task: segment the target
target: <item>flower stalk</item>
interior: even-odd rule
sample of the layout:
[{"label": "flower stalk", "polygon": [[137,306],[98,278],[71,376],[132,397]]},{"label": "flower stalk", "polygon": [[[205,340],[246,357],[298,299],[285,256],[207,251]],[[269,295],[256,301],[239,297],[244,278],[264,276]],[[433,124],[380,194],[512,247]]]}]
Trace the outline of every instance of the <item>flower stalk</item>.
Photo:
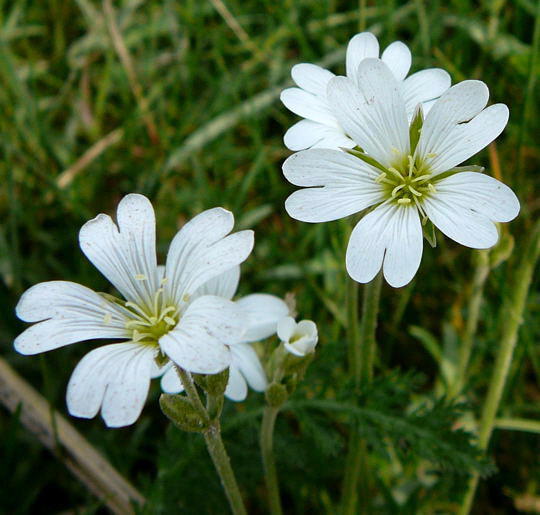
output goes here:
[{"label": "flower stalk", "polygon": [[[478,435],[478,446],[485,451],[488,447],[495,424],[495,420],[506,384],[520,327],[522,323],[529,289],[532,281],[534,269],[540,255],[540,222],[537,222],[532,233],[529,241],[525,248],[519,265],[516,269],[516,274],[507,301],[503,307],[503,315],[499,318],[504,321],[503,328],[496,361],[490,382],[487,396],[483,408]],[[470,512],[479,480],[478,474],[474,474],[470,480],[459,514],[466,515]]]},{"label": "flower stalk", "polygon": [[[359,328],[357,319],[358,311],[354,306],[349,306],[349,337],[353,336],[355,340],[350,340],[349,344],[354,347],[353,352],[354,359],[352,368],[357,392],[365,385],[370,383],[373,377],[373,369],[376,346],[375,331],[376,331],[382,281],[382,274],[380,273],[370,282],[365,285],[363,295],[362,316]],[[342,494],[342,515],[352,515],[359,512],[357,506],[359,498],[363,500],[362,513],[368,513],[369,489],[367,467],[367,443],[359,437],[358,427],[355,423],[351,429]],[[354,302],[353,298],[349,297],[350,301]],[[355,330],[352,326],[356,326]]]},{"label": "flower stalk", "polygon": [[273,449],[273,436],[276,419],[279,412],[279,407],[267,406],[264,411],[261,429],[260,442],[266,485],[270,511],[271,515],[282,515],[282,510],[280,496],[279,486]]},{"label": "flower stalk", "polygon": [[[234,515],[247,515],[247,514],[233,470],[231,466],[229,457],[224,446],[221,436],[221,431],[219,419],[219,415],[211,419],[199,396],[196,386],[190,373],[179,367],[177,369],[186,393],[193,407],[200,414],[202,419],[207,425],[202,432],[206,443],[207,448],[216,470],[220,478],[222,486],[226,494],[229,504]],[[216,404],[216,400],[212,399],[208,406],[212,406]]]}]

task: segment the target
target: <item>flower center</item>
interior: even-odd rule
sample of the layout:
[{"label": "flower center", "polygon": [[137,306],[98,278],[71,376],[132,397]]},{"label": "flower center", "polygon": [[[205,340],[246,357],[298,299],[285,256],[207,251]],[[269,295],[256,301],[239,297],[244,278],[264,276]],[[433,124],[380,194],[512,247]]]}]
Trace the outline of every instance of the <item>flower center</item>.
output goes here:
[{"label": "flower center", "polygon": [[418,166],[413,157],[409,154],[402,164],[395,167],[389,167],[377,177],[376,181],[382,185],[386,197],[390,200],[402,206],[411,205],[415,205],[422,211],[420,204],[429,194],[437,192],[432,181],[433,177],[431,173],[422,166]]},{"label": "flower center", "polygon": [[141,306],[132,302],[126,302],[125,306],[132,318],[125,325],[132,335],[132,340],[135,342],[156,345],[161,337],[166,334],[177,325],[180,319],[180,314],[177,306],[166,303],[163,298],[163,288],[159,288],[154,295],[153,304],[150,308]]}]

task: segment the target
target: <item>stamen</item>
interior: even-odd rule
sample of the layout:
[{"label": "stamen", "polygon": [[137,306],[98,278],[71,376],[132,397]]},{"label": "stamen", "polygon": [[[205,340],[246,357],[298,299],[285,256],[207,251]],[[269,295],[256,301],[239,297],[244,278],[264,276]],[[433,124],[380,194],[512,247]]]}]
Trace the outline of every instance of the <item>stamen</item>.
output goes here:
[{"label": "stamen", "polygon": [[395,168],[393,167],[389,167],[388,170],[390,172],[397,176],[401,181],[403,178],[402,174]]},{"label": "stamen", "polygon": [[414,195],[419,197],[422,196],[422,193],[417,190],[411,185],[409,183],[408,187],[409,191]]},{"label": "stamen", "polygon": [[160,282],[161,285],[165,285],[167,283],[168,279],[167,277],[163,277]]},{"label": "stamen", "polygon": [[411,178],[413,174],[414,166],[414,160],[412,156],[410,155],[408,155],[409,170],[408,177]]},{"label": "stamen", "polygon": [[135,274],[135,276],[134,276],[137,281],[144,281],[148,279],[146,275],[142,274]]},{"label": "stamen", "polygon": [[150,320],[150,318],[141,307],[134,303],[130,301],[129,301],[125,303],[125,306],[130,308],[137,312],[142,317],[147,320]]},{"label": "stamen", "polygon": [[437,154],[435,153],[430,153],[426,154],[426,157],[430,159],[436,158],[437,156]]},{"label": "stamen", "polygon": [[437,192],[436,188],[432,185],[434,184],[429,183],[427,187],[430,192],[435,193]]},{"label": "stamen", "polygon": [[406,186],[404,182],[403,184],[397,186],[393,189],[391,194],[392,198],[395,198],[397,194],[400,190]]},{"label": "stamen", "polygon": [[172,326],[175,325],[176,325],[176,321],[172,318],[168,316],[166,316],[165,315],[164,320],[167,324]]},{"label": "stamen", "polygon": [[413,181],[410,182],[415,182],[423,180],[428,179],[433,175],[430,174],[426,174],[422,175],[411,180]]},{"label": "stamen", "polygon": [[421,224],[425,224],[425,220],[428,218],[426,213],[422,206],[416,197],[413,197],[416,205],[423,219]]},{"label": "stamen", "polygon": [[375,182],[380,183],[386,178],[387,174],[384,172],[380,173],[382,174],[377,175],[379,176],[375,179]]},{"label": "stamen", "polygon": [[407,204],[411,203],[411,199],[409,198],[400,198],[402,199],[398,199],[397,202],[399,204]]}]

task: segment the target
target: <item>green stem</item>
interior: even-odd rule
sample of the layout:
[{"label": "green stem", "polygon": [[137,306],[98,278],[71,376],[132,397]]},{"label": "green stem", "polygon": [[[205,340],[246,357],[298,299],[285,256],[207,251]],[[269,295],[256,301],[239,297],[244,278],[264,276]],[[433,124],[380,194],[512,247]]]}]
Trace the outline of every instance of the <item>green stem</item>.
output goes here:
[{"label": "green stem", "polygon": [[363,342],[360,347],[361,357],[360,376],[355,377],[357,384],[362,385],[370,383],[373,378],[373,373],[376,345],[375,333],[377,325],[377,319],[379,308],[381,287],[382,283],[382,275],[380,272],[371,282],[365,285],[363,295],[362,318],[360,333],[361,342]]},{"label": "green stem", "polygon": [[219,420],[214,420],[204,434],[204,436],[208,451],[219,475],[233,514],[238,515],[247,515],[247,514],[234,473],[231,466],[229,457],[222,441]]},{"label": "green stem", "polygon": [[[495,424],[495,418],[502,398],[521,324],[526,306],[526,302],[536,263],[540,254],[540,221],[535,225],[516,271],[514,280],[510,287],[510,293],[507,300],[502,309],[502,315],[499,320],[503,321],[503,328],[496,361],[490,382],[486,400],[484,404],[479,429],[478,444],[481,449],[486,450]],[[470,512],[479,479],[478,474],[473,474],[469,483],[459,514],[466,515]]]},{"label": "green stem", "polygon": [[348,350],[348,357],[350,373],[352,377],[360,377],[361,373],[361,344],[358,318],[359,310],[358,302],[359,292],[358,283],[347,277],[347,293],[346,297],[347,307],[347,328]]},{"label": "green stem", "polygon": [[[352,357],[353,361],[351,368],[354,374],[355,387],[358,391],[372,380],[376,346],[375,333],[377,325],[382,277],[380,272],[376,278],[364,286],[361,324],[358,331],[358,312],[354,297],[349,294],[348,299],[350,304],[348,308],[349,318],[348,322],[349,338],[349,345],[353,347]],[[347,458],[342,493],[342,515],[354,515],[359,512],[357,505],[360,498],[362,503],[360,513],[369,513],[369,474],[367,464],[367,443],[360,438],[357,424],[352,424],[349,441],[349,450]],[[353,290],[349,286],[349,291]]]},{"label": "green stem", "polygon": [[260,437],[260,441],[265,477],[265,482],[269,500],[270,512],[273,515],[279,515],[283,514],[281,504],[278,479],[273,451],[273,435],[275,423],[279,410],[277,407],[267,406],[264,411]]},{"label": "green stem", "polygon": [[473,279],[472,290],[468,306],[466,325],[459,351],[458,367],[454,383],[450,385],[449,392],[449,397],[453,398],[460,392],[464,385],[466,377],[475,337],[477,331],[480,314],[480,310],[483,298],[484,288],[490,272],[489,254],[485,251],[480,251],[475,254],[476,260],[476,266]]},{"label": "green stem", "polygon": [[192,405],[199,413],[203,420],[208,423],[208,427],[203,433],[207,448],[220,479],[230,505],[232,511],[234,515],[247,515],[246,511],[234,473],[231,466],[229,457],[227,453],[222,440],[219,419],[211,419],[200,398],[191,374],[187,371],[177,366],[177,372],[181,380],[187,395],[190,400]]}]

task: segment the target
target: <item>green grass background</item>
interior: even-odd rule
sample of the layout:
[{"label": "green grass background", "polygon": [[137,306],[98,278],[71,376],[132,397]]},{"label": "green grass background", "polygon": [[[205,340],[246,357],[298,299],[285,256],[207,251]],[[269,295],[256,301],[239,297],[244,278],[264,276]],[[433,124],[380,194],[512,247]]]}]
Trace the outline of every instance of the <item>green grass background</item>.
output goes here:
[{"label": "green grass background", "polygon": [[[102,292],[110,287],[80,252],[77,241],[79,226],[100,212],[113,213],[120,198],[131,191],[148,195],[156,208],[160,257],[164,259],[168,243],[182,223],[204,209],[221,205],[234,212],[238,227],[256,230],[256,249],[243,267],[240,292],[296,293],[299,314],[319,324],[320,348],[297,399],[334,399],[347,391],[346,373],[344,236],[346,223],[311,225],[291,220],[284,210],[284,200],[293,189],[281,175],[281,163],[289,155],[281,136],[297,118],[279,104],[279,91],[289,83],[292,64],[323,61],[336,73],[344,72],[344,47],[363,22],[378,35],[382,47],[399,38],[413,51],[413,71],[435,65],[448,69],[454,82],[475,77],[489,84],[492,102],[507,102],[512,116],[490,157],[486,150],[472,161],[497,171],[523,202],[521,216],[507,227],[517,243],[514,255],[490,274],[467,390],[468,410],[479,413],[503,320],[498,315],[522,243],[539,211],[540,124],[535,83],[540,67],[530,65],[539,45],[532,43],[538,8],[533,0],[367,1],[361,16],[356,2],[336,1],[226,0],[225,4],[248,38],[232,29],[209,0],[122,1],[115,5],[115,15],[141,91],[136,91],[108,33],[102,3],[85,0],[5,0],[0,3],[0,281],[2,355],[61,412],[65,412],[65,388],[75,364],[96,342],[81,343],[34,358],[15,354],[11,341],[24,328],[12,311],[20,294],[33,283],[56,279],[74,280]],[[428,348],[443,347],[451,354],[462,335],[475,253],[440,237],[436,250],[426,245],[422,266],[412,286],[397,290],[383,286],[376,374],[383,378],[397,370],[407,398],[404,411],[434,390],[438,366]],[[170,426],[158,409],[156,383],[140,420],[131,428],[108,430],[100,420],[70,420],[150,499],[149,513],[224,513],[225,501],[200,436],[181,433]],[[338,497],[347,441],[347,424],[326,414],[290,409],[278,420],[276,450],[287,513],[333,513]],[[101,504],[5,410],[0,410],[0,513],[100,512]],[[400,458],[375,446],[372,458],[379,513],[397,513],[391,498],[403,500],[399,513],[452,513],[467,478],[457,470],[411,454]],[[511,513],[526,494],[540,504],[539,435],[501,429],[495,433],[490,452],[499,469],[481,484],[476,501],[477,513]],[[264,490],[256,437],[263,396],[252,393],[245,404],[227,403],[224,415],[224,437],[251,513],[265,513]],[[501,411],[504,416],[538,418],[540,412],[539,289],[534,283]],[[84,163],[66,186],[59,178],[104,137],[114,142]],[[412,392],[405,373],[418,370],[423,378]],[[401,446],[393,435],[389,446]]]}]

